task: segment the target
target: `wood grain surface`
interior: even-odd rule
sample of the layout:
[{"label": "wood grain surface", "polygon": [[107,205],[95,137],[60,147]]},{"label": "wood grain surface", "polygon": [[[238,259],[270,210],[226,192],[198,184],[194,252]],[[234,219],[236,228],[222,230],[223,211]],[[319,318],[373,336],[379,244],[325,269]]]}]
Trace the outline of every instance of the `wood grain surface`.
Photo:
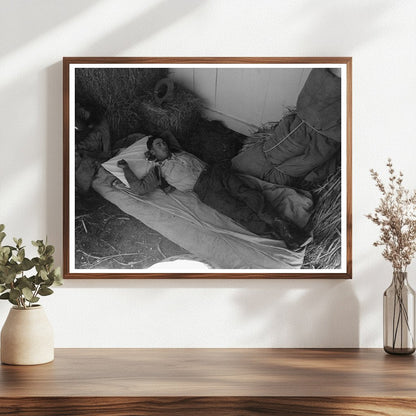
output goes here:
[{"label": "wood grain surface", "polygon": [[319,398],[299,397],[294,398],[258,397],[184,397],[166,398],[142,397],[138,398],[126,397],[93,397],[89,398],[83,397],[70,398],[66,397],[54,398],[41,398],[25,397],[18,402],[14,399],[0,399],[0,415],[39,416],[59,416],[78,415],[91,416],[95,415],[128,416],[246,416],[268,415],[279,416],[373,416],[377,415],[392,416],[414,416],[416,412],[416,405],[413,399],[384,398],[331,398],[323,397]]},{"label": "wood grain surface", "polygon": [[378,349],[185,349],[57,349],[55,361],[41,366],[14,366],[2,365],[0,369],[0,414],[39,415],[252,415],[258,414],[275,415],[416,415],[416,366],[414,356],[390,356]]}]

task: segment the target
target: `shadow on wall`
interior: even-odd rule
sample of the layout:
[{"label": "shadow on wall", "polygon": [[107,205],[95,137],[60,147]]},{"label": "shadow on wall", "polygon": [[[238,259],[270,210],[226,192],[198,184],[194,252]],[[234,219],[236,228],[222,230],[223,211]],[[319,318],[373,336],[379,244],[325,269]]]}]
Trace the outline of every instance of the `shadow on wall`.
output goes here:
[{"label": "shadow on wall", "polygon": [[[0,57],[12,52],[63,25],[72,21],[76,22],[77,17],[85,13],[90,9],[101,4],[100,0],[73,0],[69,2],[64,2],[45,0],[32,0],[24,4],[24,11],[22,11],[22,2],[11,0],[2,1],[2,13],[0,17],[0,25],[2,32],[11,34],[6,41],[0,45]],[[85,48],[79,48],[78,56],[83,56],[87,53],[97,57],[101,53],[106,56],[119,55],[126,49],[135,45],[139,42],[173,24],[194,10],[203,6],[204,2],[197,2],[193,0],[176,0],[175,2],[164,0],[155,4],[139,16],[133,16],[130,23],[124,24],[118,29]],[[128,17],[132,14],[129,5],[120,3],[115,6],[119,10],[124,7]],[[111,16],[97,15],[97,25],[105,24],[105,20],[100,21],[100,17],[111,19]],[[84,39],[84,45],[88,44],[88,36],[74,36],[74,39]],[[22,27],[26,30],[16,30],[16,27]],[[86,26],[85,30],[86,34],[91,28]],[[76,30],[80,30],[77,25]]]},{"label": "shadow on wall", "polygon": [[[13,34],[7,38],[7,42],[0,43],[0,56],[3,56],[10,52],[16,51],[20,47],[51,31],[70,20],[100,2],[99,0],[73,0],[67,2],[44,0],[33,0],[23,3],[19,1],[11,0],[1,1],[0,26],[3,34]],[[16,30],[17,26],[25,29],[23,30]],[[24,11],[22,13],[22,7],[24,7]]]},{"label": "shadow on wall", "polygon": [[[45,121],[47,128],[47,144],[48,154],[47,177],[49,181],[47,185],[47,208],[46,219],[48,234],[50,241],[54,241],[57,248],[56,255],[57,263],[62,257],[59,241],[63,240],[60,233],[62,227],[62,168],[61,157],[63,149],[62,140],[62,61],[47,67],[47,117]],[[156,4],[142,14],[131,19],[130,23],[126,24],[102,38],[96,43],[79,49],[78,56],[97,56],[101,54],[105,56],[118,55],[124,50],[141,42],[176,22],[203,4],[192,0],[179,0],[174,3],[166,0]],[[83,2],[77,1],[73,7],[73,14],[81,11]],[[43,3],[39,1],[35,4]],[[58,24],[60,19],[58,14]]]},{"label": "shadow on wall", "polygon": [[240,344],[251,346],[262,345],[270,345],[274,347],[320,348],[337,347],[358,347],[360,343],[359,336],[359,302],[353,290],[351,281],[332,281],[326,280],[287,280],[259,282],[263,287],[241,292],[235,296],[236,307],[241,315],[240,319],[250,331],[242,334],[246,339],[239,339]]},{"label": "shadow on wall", "polygon": [[89,53],[93,56],[100,56],[100,54],[106,56],[118,55],[128,48],[139,45],[138,43],[161,32],[181,20],[187,15],[204,5],[203,1],[199,2],[192,0],[177,0],[174,2],[166,0],[156,3],[156,4],[135,18],[131,19],[130,23],[125,23],[118,29],[113,31],[95,43],[90,45],[81,52],[81,56],[88,56]]},{"label": "shadow on wall", "polygon": [[375,2],[361,2],[357,1],[345,2],[328,2],[325,0],[310,2],[300,2],[296,3],[300,9],[293,8],[294,20],[294,29],[297,35],[306,36],[305,40],[314,33],[321,34],[324,27],[329,39],[336,40],[333,44],[333,52],[328,47],[328,43],[323,43],[317,40],[317,47],[315,56],[319,56],[319,45],[322,45],[325,49],[326,56],[338,56],[342,55],[343,51],[351,51],[374,39],[377,36],[382,36],[391,35],[392,28],[389,24],[390,19],[382,19],[396,4],[388,0],[378,0]]}]

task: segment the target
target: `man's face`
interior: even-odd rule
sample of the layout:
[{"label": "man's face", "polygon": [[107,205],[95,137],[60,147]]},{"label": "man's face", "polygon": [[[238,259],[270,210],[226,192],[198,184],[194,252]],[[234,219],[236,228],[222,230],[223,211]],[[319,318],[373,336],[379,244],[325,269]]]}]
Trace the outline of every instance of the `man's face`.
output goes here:
[{"label": "man's face", "polygon": [[169,157],[171,153],[168,146],[164,140],[160,138],[158,138],[153,141],[152,146],[151,153],[155,156],[157,160],[162,161]]}]

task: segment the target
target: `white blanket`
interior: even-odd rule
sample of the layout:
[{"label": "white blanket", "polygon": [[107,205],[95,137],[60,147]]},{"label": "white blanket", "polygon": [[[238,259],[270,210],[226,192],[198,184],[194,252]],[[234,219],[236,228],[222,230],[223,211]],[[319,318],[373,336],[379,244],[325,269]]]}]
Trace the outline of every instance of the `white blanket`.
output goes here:
[{"label": "white blanket", "polygon": [[[200,202],[196,195],[191,192],[181,192],[177,190],[169,194],[157,190],[148,195],[139,197],[131,194],[125,186],[106,170],[101,167],[92,185],[97,192],[124,211],[160,233],[164,236],[208,263],[214,268],[213,272],[239,269],[242,273],[247,269],[268,272],[300,268],[303,262],[304,250],[297,252],[289,251],[283,242],[260,237],[248,231],[232,220]],[[296,204],[290,204],[282,194],[288,189],[276,186],[276,192],[281,196],[274,198],[281,201],[277,209],[283,212],[286,217],[292,215],[296,223],[304,222],[305,213],[309,212],[312,204],[309,196],[297,193],[290,189],[289,192],[295,196]]]}]

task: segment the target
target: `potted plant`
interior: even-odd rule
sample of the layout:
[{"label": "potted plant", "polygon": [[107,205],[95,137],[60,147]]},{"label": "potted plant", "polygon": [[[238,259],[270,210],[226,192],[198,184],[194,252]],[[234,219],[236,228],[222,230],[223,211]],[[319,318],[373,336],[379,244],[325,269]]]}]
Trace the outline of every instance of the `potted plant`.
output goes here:
[{"label": "potted plant", "polygon": [[411,191],[403,186],[403,173],[394,171],[391,159],[388,159],[387,166],[389,174],[389,179],[387,185],[382,182],[377,172],[371,169],[371,175],[382,196],[379,205],[372,214],[366,215],[370,220],[380,227],[380,236],[373,246],[384,246],[383,257],[392,264],[393,276],[391,284],[384,293],[383,300],[383,325],[384,351],[393,354],[412,354],[415,350],[415,293],[407,281],[407,269],[416,253],[416,191]]},{"label": "potted plant", "polygon": [[42,306],[37,304],[41,296],[47,296],[53,293],[51,286],[63,284],[59,266],[55,269],[53,255],[55,250],[54,246],[46,244],[43,240],[31,241],[36,248],[39,255],[30,259],[26,257],[25,248],[21,239],[14,238],[14,245],[2,245],[5,238],[4,225],[0,223],[0,299],[8,300],[13,306],[10,311],[1,332],[1,361],[6,364],[25,365],[41,364],[52,361],[54,357],[53,331]]}]

